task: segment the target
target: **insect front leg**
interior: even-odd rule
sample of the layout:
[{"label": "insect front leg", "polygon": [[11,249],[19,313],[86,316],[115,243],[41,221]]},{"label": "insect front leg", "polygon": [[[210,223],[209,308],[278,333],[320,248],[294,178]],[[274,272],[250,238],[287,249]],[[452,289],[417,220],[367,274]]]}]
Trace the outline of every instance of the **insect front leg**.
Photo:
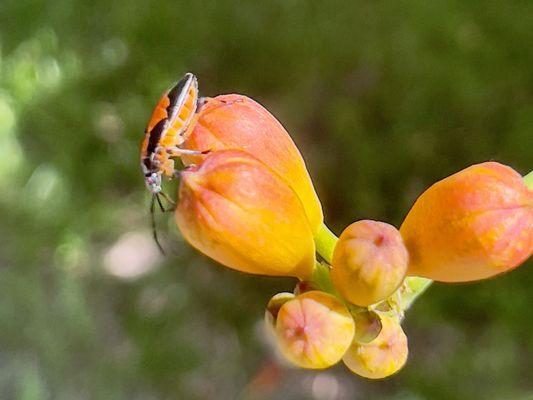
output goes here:
[{"label": "insect front leg", "polygon": [[182,149],[176,146],[172,147],[167,147],[166,150],[170,157],[179,157],[183,155],[203,155],[207,154],[211,151],[210,150],[200,151],[196,150]]}]

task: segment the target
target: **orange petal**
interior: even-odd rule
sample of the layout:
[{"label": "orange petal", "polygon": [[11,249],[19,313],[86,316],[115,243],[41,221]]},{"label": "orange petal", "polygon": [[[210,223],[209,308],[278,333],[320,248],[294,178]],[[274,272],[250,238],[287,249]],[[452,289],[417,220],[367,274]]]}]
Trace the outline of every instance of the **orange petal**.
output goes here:
[{"label": "orange petal", "polygon": [[[253,156],[277,173],[297,194],[303,205],[310,224],[315,234],[323,220],[322,209],[304,162],[303,158],[288,133],[277,119],[258,103],[244,95],[230,94],[208,99],[206,104],[202,108],[195,123],[192,127],[183,146],[188,149],[213,151],[231,149],[242,150]],[[206,156],[183,156],[184,164],[200,164]]]},{"label": "orange petal", "polygon": [[509,167],[495,162],[487,162],[469,167],[434,184],[417,199],[402,225],[400,230],[410,254],[410,264],[408,274],[445,282],[462,282],[484,279],[513,269],[526,260],[533,252],[533,191],[528,189],[520,175]]}]

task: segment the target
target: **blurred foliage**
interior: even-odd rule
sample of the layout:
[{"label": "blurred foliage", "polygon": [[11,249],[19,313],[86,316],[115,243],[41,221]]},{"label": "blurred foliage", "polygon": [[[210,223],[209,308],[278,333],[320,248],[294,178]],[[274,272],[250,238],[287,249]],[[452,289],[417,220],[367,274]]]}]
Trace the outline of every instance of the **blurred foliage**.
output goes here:
[{"label": "blurred foliage", "polygon": [[436,285],[411,309],[406,322],[412,352],[407,366],[399,375],[382,382],[367,382],[338,368],[319,373],[272,367],[273,354],[260,332],[263,308],[272,293],[291,289],[291,280],[248,277],[222,268],[193,251],[181,240],[170,215],[160,216],[164,240],[173,254],[162,261],[151,243],[146,193],[138,165],[138,148],[147,119],[161,92],[188,70],[198,74],[202,94],[244,93],[262,102],[285,124],[303,152],[324,205],[327,222],[338,231],[355,219],[372,218],[399,224],[416,196],[429,184],[472,163],[493,159],[509,164],[524,174],[532,167],[533,95],[533,2],[517,0],[349,1],[311,1],[289,0],[267,2],[140,0],[126,2],[88,1],[1,0],[0,7],[0,313],[0,399],[221,399],[242,398],[303,399],[533,399],[533,314],[533,277],[531,263],[508,275],[482,283],[452,286]]}]

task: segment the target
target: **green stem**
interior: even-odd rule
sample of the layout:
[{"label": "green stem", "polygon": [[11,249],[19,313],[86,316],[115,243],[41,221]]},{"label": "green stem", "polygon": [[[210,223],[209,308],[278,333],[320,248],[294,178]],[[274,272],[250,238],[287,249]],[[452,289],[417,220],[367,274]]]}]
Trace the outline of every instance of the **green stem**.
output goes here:
[{"label": "green stem", "polygon": [[401,298],[401,309],[405,311],[405,310],[409,309],[412,304],[419,296],[425,292],[433,282],[432,280],[426,278],[418,277],[412,276],[414,277],[406,277],[402,285],[398,290],[400,294]]},{"label": "green stem", "polygon": [[315,236],[316,251],[326,262],[330,264],[332,263],[333,253],[336,243],[338,239],[336,235],[323,223]]},{"label": "green stem", "polygon": [[532,171],[529,173],[523,178],[525,182],[527,187],[531,190],[533,190],[533,171]]},{"label": "green stem", "polygon": [[330,276],[329,268],[327,264],[316,262],[315,270],[314,271],[311,280],[316,288],[322,291],[330,294],[337,295],[337,293],[332,283]]}]

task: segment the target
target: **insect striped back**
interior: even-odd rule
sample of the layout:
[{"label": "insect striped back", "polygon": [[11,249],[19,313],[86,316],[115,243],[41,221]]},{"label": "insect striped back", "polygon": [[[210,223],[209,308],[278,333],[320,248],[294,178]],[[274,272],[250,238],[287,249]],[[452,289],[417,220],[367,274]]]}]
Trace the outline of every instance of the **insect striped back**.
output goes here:
[{"label": "insect striped back", "polygon": [[178,146],[182,144],[185,139],[184,135],[195,114],[197,109],[198,91],[198,86],[196,77],[192,73],[187,73],[176,85],[162,96],[153,112],[147,127],[146,133],[152,132],[158,123],[162,125],[162,134],[160,138],[161,144],[165,146]]},{"label": "insect striped back", "polygon": [[196,114],[198,105],[198,86],[196,77],[191,73],[187,73],[176,85],[162,95],[153,112],[145,132],[145,136],[141,148],[141,168],[145,177],[145,181],[148,188],[152,193],[159,193],[161,189],[161,178],[163,174],[171,178],[174,174],[174,162],[172,158],[191,151],[180,149],[180,147],[186,139],[188,129]]}]

